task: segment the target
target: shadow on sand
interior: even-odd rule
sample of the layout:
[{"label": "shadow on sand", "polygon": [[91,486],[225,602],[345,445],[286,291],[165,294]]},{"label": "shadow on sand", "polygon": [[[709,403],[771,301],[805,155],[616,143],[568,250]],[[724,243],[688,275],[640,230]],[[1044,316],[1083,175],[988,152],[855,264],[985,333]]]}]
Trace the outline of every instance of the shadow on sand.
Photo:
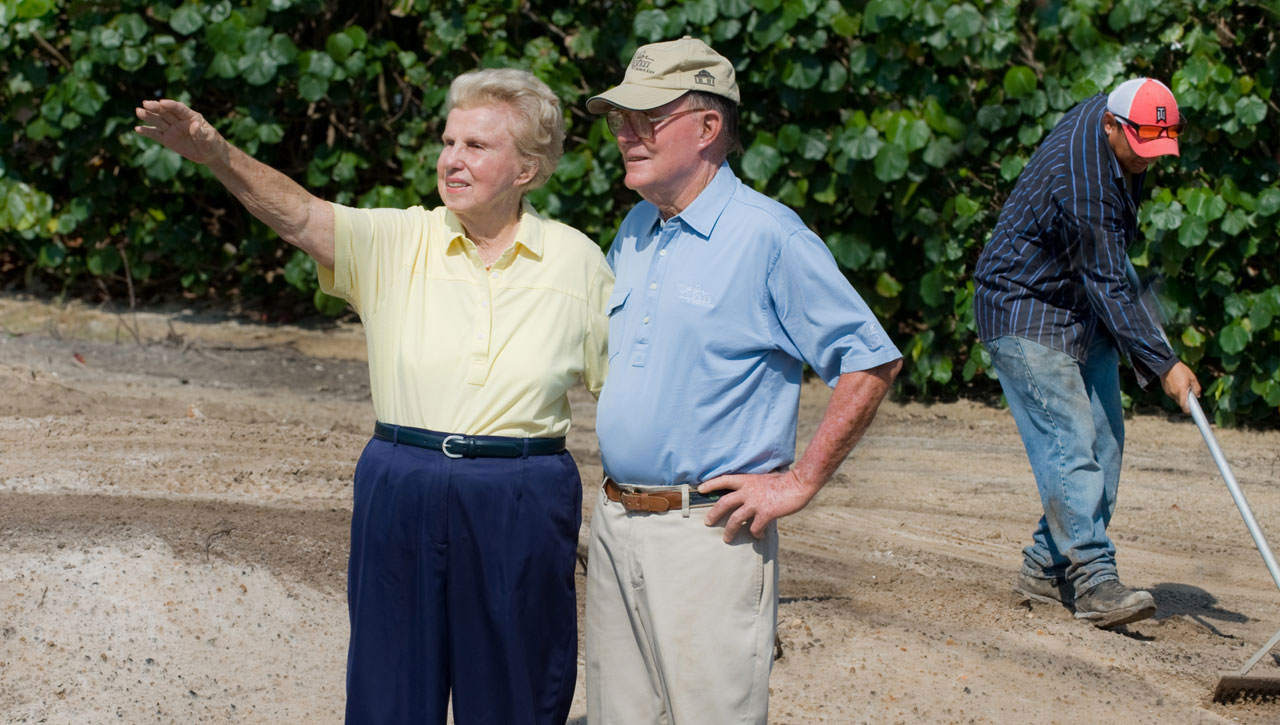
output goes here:
[{"label": "shadow on sand", "polygon": [[1237,624],[1250,621],[1249,617],[1241,613],[1221,608],[1216,597],[1201,588],[1185,584],[1165,582],[1148,588],[1155,599],[1157,606],[1157,613],[1154,619],[1161,620],[1176,616],[1186,616],[1201,625],[1216,636],[1235,640],[1235,636],[1220,631],[1211,621]]}]

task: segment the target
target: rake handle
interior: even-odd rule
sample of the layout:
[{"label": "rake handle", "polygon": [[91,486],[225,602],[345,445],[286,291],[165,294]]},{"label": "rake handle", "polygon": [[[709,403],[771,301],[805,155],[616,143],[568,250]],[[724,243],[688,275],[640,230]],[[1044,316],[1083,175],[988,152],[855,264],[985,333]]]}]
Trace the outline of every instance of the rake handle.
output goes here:
[{"label": "rake handle", "polygon": [[1194,393],[1188,392],[1188,407],[1217,466],[1267,568],[1278,589],[1280,589],[1280,569],[1243,493],[1240,488],[1222,452]]}]

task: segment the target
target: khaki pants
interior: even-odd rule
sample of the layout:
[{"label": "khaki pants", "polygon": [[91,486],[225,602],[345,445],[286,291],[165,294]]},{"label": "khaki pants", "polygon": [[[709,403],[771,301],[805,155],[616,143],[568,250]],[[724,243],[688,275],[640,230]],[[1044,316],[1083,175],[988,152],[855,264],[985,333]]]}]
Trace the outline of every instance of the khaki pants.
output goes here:
[{"label": "khaki pants", "polygon": [[777,613],[777,529],[771,523],[763,540],[754,539],[745,525],[733,543],[723,543],[723,526],[707,527],[703,524],[708,507],[694,508],[686,519],[679,509],[658,514],[625,512],[621,504],[608,501],[601,490],[592,516],[586,603],[586,677],[588,722],[592,725],[728,725],[732,723],[763,725],[767,722],[768,688]]}]

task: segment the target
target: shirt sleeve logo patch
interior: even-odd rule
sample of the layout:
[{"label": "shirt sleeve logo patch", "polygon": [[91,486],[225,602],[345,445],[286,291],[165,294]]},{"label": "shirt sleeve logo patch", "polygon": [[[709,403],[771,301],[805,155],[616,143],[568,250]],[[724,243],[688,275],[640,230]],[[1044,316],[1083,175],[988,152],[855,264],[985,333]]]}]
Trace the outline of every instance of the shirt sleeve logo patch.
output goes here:
[{"label": "shirt sleeve logo patch", "polygon": [[698,285],[690,285],[682,283],[678,285],[678,296],[681,301],[708,309],[714,307],[714,302],[711,293],[707,290]]}]

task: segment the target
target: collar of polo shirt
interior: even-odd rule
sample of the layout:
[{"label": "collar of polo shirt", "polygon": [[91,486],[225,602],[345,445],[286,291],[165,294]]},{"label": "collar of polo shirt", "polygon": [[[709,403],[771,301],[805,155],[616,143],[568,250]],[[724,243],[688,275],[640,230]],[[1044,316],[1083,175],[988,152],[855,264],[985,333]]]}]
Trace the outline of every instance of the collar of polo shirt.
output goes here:
[{"label": "collar of polo shirt", "polygon": [[716,224],[731,199],[735,180],[727,162],[722,162],[711,182],[679,216],[698,234],[709,240]]},{"label": "collar of polo shirt", "polygon": [[[541,259],[544,251],[544,239],[542,222],[547,221],[537,213],[527,199],[522,201],[520,222],[516,234],[514,244],[522,247],[536,258]],[[446,210],[445,217],[445,224],[451,235],[446,248],[449,248],[467,238],[465,229],[455,214],[451,211]]]}]

